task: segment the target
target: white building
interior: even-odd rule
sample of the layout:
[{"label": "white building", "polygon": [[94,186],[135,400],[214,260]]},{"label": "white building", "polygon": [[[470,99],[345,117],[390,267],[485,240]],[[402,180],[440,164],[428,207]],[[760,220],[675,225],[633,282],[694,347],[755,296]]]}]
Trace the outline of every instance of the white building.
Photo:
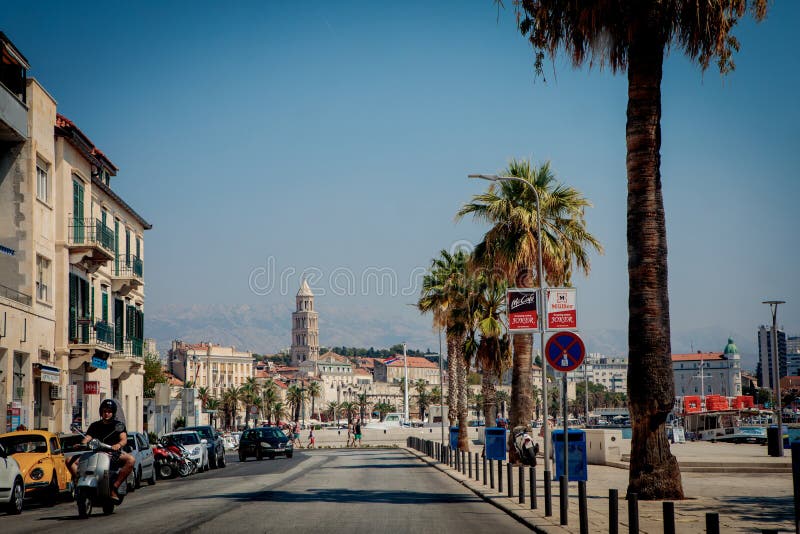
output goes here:
[{"label": "white building", "polygon": [[672,354],[672,362],[676,396],[697,395],[706,396],[712,394],[726,396],[737,396],[742,394],[741,363],[738,349],[731,338],[722,353],[710,353]]},{"label": "white building", "polygon": [[[762,387],[774,389],[773,370],[772,333],[771,326],[761,325],[758,331],[759,358],[757,366],[757,378]],[[787,337],[784,330],[778,328],[776,333],[777,335],[777,354],[779,374],[778,379],[787,376]]]},{"label": "white building", "polygon": [[584,364],[568,375],[568,382],[584,382],[588,377],[588,381],[597,384],[603,385],[607,391],[621,393],[627,393],[627,380],[628,358],[623,356],[611,357],[598,353],[591,353],[586,356]]}]

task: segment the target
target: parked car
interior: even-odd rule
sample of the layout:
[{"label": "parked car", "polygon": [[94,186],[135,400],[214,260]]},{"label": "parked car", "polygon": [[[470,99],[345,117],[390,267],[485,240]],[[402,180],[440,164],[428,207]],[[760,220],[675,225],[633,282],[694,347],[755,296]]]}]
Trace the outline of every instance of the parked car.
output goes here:
[{"label": "parked car", "polygon": [[26,497],[35,497],[48,505],[54,505],[63,492],[71,495],[73,486],[71,474],[66,465],[65,457],[61,449],[60,441],[56,435],[47,431],[33,430],[35,431],[17,431],[0,435],[0,442],[7,454],[12,456],[18,464],[23,477]]},{"label": "parked car", "polygon": [[0,444],[0,504],[8,514],[18,514],[22,512],[25,489],[23,477],[17,462],[11,455],[7,453],[4,447]]},{"label": "parked car", "polygon": [[239,459],[242,463],[249,457],[256,457],[259,461],[265,456],[273,460],[277,455],[283,455],[287,458],[292,458],[293,454],[293,446],[291,440],[279,429],[275,427],[264,427],[246,430],[242,435],[239,444]]},{"label": "parked car", "polygon": [[126,450],[135,457],[135,464],[133,472],[134,480],[133,486],[137,489],[141,487],[142,480],[146,480],[150,486],[156,484],[156,473],[153,452],[149,444],[148,437],[140,432],[129,432]]},{"label": "parked car", "polygon": [[201,438],[207,440],[208,455],[210,467],[214,469],[218,467],[225,467],[225,449],[224,442],[221,435],[212,427],[207,425],[203,426],[186,427],[181,430],[195,431],[199,434]]},{"label": "parked car", "polygon": [[172,439],[184,447],[188,451],[190,459],[196,464],[199,472],[205,471],[209,469],[209,462],[207,444],[206,440],[201,438],[199,434],[195,431],[188,431],[182,430],[169,433],[164,436]]}]

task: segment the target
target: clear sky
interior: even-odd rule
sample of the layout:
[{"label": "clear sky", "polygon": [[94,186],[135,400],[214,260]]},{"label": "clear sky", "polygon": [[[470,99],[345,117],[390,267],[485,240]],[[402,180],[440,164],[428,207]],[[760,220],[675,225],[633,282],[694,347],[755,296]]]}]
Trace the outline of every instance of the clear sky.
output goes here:
[{"label": "clear sky", "polygon": [[[595,205],[587,214],[589,229],[601,240],[607,254],[593,257],[591,277],[578,279],[581,327],[623,329],[627,326],[625,123],[626,77],[595,69],[574,70],[563,60],[547,66],[547,83],[534,78],[531,48],[515,29],[512,9],[499,12],[490,0],[421,2],[6,2],[0,15],[0,27],[29,59],[33,74],[57,98],[59,111],[71,119],[122,169],[111,185],[155,227],[145,238],[148,309],[175,303],[253,304],[286,300],[279,288],[253,291],[251,285],[266,288],[265,268],[272,260],[278,272],[294,268],[288,293],[295,294],[301,270],[315,267],[323,277],[312,284],[339,306],[370,306],[378,312],[416,314],[408,305],[416,296],[402,294],[413,274],[444,248],[460,241],[477,242],[485,228],[453,219],[458,207],[487,185],[466,179],[467,173],[500,171],[511,156],[551,161],[559,179],[581,190]],[[674,49],[664,68],[662,169],[669,249],[672,330],[717,326],[755,338],[757,325],[770,319],[765,298],[788,300],[778,315],[790,334],[800,334],[799,248],[797,243],[800,153],[799,62],[795,46],[800,2],[778,0],[762,25],[747,20],[735,31],[742,44],[735,72],[724,78],[711,69],[704,74]],[[391,269],[397,273],[399,292],[379,294],[364,272],[368,269]],[[342,288],[353,272],[355,295],[333,296],[331,275]]]}]

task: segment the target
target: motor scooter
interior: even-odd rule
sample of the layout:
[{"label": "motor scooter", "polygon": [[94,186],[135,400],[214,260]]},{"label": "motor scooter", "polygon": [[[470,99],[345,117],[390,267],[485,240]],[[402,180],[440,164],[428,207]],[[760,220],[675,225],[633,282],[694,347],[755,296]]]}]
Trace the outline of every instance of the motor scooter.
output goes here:
[{"label": "motor scooter", "polygon": [[167,437],[163,437],[161,443],[169,452],[173,454],[176,460],[177,472],[181,477],[185,477],[195,472],[197,466],[190,456],[189,453],[183,445],[172,439]]},{"label": "motor scooter", "polygon": [[526,427],[522,426],[518,426],[513,429],[513,443],[521,462],[525,465],[532,466],[536,466],[536,456],[539,450],[538,444],[534,443],[530,435],[527,431]]},{"label": "motor scooter", "polygon": [[[78,510],[79,518],[89,518],[95,506],[101,507],[105,515],[112,514],[116,506],[121,504],[127,489],[124,483],[116,490],[120,500],[114,501],[111,496],[111,491],[119,473],[118,467],[112,468],[110,452],[114,452],[112,447],[93,438],[88,444],[89,451],[81,455],[78,461],[78,479],[74,495]],[[85,437],[86,435],[76,427],[71,428]]]}]

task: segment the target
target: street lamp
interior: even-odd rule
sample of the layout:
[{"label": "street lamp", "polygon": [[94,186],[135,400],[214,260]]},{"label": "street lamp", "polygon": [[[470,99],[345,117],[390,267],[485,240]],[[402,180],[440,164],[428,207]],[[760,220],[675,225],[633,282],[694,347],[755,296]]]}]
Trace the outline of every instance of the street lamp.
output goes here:
[{"label": "street lamp", "polygon": [[777,457],[784,457],[782,421],[782,403],[781,399],[778,349],[776,321],[778,305],[786,303],[785,301],[777,300],[762,301],[763,304],[769,304],[772,316],[772,338],[771,351],[773,372],[772,374],[774,385],[774,390],[776,399],[775,406],[775,411],[777,415],[777,423],[779,444]]},{"label": "street lamp", "polygon": [[[547,365],[544,359],[544,349],[545,345],[544,336],[543,308],[546,297],[545,293],[546,283],[543,268],[542,245],[542,231],[540,201],[539,194],[533,184],[519,177],[478,174],[469,174],[469,178],[474,178],[495,182],[510,182],[514,181],[521,182],[533,192],[536,204],[537,229],[539,233],[537,240],[538,269],[537,274],[540,290],[539,306],[541,307],[539,315],[540,337],[540,346],[542,357],[542,395],[544,400],[543,405],[544,462],[545,480],[549,482],[549,442],[550,438],[548,420]],[[565,435],[565,444],[568,442]]]}]

